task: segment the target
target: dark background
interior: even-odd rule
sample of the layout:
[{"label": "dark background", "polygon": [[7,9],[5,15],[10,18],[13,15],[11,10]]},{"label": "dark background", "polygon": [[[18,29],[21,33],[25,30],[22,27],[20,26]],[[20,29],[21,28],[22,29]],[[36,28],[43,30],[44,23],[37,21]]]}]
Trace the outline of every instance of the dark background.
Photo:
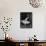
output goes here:
[{"label": "dark background", "polygon": [[[20,12],[20,24],[20,28],[32,28],[32,12]],[[25,24],[21,22],[23,19],[24,21],[26,17],[27,18],[28,17],[30,18],[26,20],[28,21],[31,22],[29,24]]]}]

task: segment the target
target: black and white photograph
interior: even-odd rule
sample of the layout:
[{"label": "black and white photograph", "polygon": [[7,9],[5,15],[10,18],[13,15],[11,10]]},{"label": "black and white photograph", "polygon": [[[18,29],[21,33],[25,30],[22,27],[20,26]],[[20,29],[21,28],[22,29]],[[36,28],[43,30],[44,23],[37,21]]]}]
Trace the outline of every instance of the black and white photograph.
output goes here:
[{"label": "black and white photograph", "polygon": [[32,12],[20,12],[20,28],[32,28]]}]

